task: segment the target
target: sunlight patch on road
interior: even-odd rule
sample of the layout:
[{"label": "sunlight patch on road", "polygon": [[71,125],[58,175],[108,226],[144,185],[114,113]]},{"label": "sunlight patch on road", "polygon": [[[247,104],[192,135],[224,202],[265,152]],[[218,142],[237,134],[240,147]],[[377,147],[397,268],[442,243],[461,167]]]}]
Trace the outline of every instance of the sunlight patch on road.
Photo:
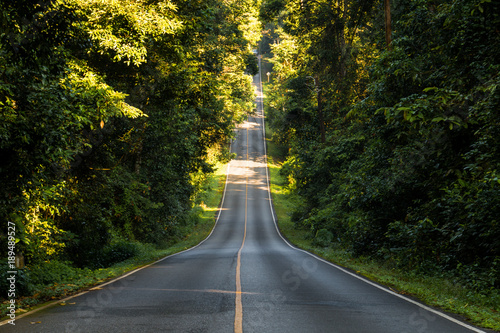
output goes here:
[{"label": "sunlight patch on road", "polygon": [[260,127],[259,123],[256,122],[244,121],[242,124],[238,125],[238,128],[249,129],[259,128]]}]

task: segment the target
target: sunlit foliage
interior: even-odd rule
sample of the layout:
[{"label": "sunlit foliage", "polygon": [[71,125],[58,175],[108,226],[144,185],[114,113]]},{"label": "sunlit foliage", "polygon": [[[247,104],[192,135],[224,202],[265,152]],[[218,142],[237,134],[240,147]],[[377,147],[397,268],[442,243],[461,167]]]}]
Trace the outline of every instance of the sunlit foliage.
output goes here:
[{"label": "sunlit foliage", "polygon": [[[17,223],[17,249],[24,254],[28,266],[55,259],[68,260],[79,266],[102,267],[112,262],[108,249],[117,247],[125,241],[139,241],[164,245],[181,238],[186,225],[197,222],[189,214],[200,183],[192,181],[212,171],[213,163],[228,157],[227,149],[235,124],[253,109],[254,90],[247,72],[260,31],[257,15],[259,3],[252,1],[146,1],[54,0],[50,1],[5,1],[0,3],[0,219]],[[2,246],[2,255],[8,246]]]}]

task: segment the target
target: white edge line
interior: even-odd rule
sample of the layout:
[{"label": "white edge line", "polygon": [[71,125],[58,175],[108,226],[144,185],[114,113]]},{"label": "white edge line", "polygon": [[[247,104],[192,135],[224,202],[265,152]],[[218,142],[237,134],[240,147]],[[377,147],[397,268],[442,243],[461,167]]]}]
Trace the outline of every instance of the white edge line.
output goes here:
[{"label": "white edge line", "polygon": [[[18,315],[16,314],[15,320],[31,315],[37,312],[56,305],[57,304],[64,303],[69,300],[83,295],[91,291],[99,290],[101,288],[108,285],[127,277],[139,271],[149,267],[169,258],[192,250],[198,247],[206,241],[213,233],[217,225],[220,218],[223,207],[226,194],[230,165],[230,160],[227,166],[226,173],[226,177],[223,194],[220,205],[219,210],[215,224],[210,233],[206,238],[196,245],[192,247],[177,253],[171,254],[154,262],[141,267],[131,271],[111,280],[98,285],[92,287],[84,291],[74,295],[72,295],[63,299],[53,301],[47,304],[35,309],[25,313]],[[13,320],[11,319],[7,319],[1,322],[0,321],[0,326],[6,325],[6,324]]]},{"label": "white edge line", "polygon": [[435,314],[477,333],[486,333],[486,332],[452,317],[446,314],[412,299],[406,297],[391,290],[381,286],[365,278],[353,273],[346,269],[305,250],[298,248],[290,244],[283,236],[279,230],[275,216],[274,209],[272,203],[270,184],[268,169],[266,142],[265,121],[262,84],[260,60],[259,58],[259,78],[262,101],[261,100],[262,110],[264,145],[264,151],[266,163],[266,173],[268,192],[268,200],[270,207],[273,220],[277,233],[286,244],[293,249],[304,253],[343,272],[377,288],[402,299],[417,306]]}]

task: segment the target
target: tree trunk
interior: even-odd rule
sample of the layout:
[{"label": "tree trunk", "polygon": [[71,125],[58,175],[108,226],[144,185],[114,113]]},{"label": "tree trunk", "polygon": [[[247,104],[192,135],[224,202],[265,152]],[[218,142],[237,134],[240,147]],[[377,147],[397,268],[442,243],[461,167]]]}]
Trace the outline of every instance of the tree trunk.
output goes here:
[{"label": "tree trunk", "polygon": [[321,143],[325,143],[326,141],[325,127],[323,114],[322,105],[322,100],[321,89],[319,86],[319,77],[316,77],[315,80],[317,96],[318,110],[318,118],[321,137]]},{"label": "tree trunk", "polygon": [[390,0],[384,0],[385,18],[385,26],[386,44],[388,49],[391,49],[391,44],[392,40],[391,36],[392,34],[391,21],[391,15]]}]

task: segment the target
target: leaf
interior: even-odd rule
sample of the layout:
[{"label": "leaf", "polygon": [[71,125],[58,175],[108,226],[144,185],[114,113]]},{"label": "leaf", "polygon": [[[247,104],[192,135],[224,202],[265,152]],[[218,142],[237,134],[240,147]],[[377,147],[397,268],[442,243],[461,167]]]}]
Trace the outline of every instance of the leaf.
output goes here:
[{"label": "leaf", "polygon": [[145,114],[139,109],[128,104],[124,102],[121,103],[121,108],[124,116],[126,116],[132,118],[143,117],[147,117],[147,115]]}]

